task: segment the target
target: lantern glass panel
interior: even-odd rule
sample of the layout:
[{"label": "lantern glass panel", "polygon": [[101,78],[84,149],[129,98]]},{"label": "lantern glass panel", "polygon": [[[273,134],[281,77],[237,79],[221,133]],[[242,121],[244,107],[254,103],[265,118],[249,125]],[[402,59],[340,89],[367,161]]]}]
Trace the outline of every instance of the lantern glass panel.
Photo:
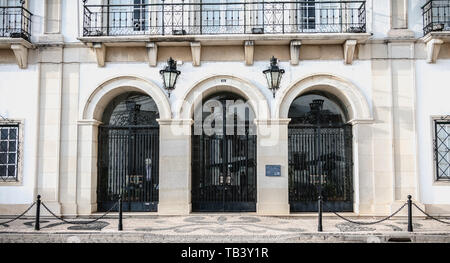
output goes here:
[{"label": "lantern glass panel", "polygon": [[178,75],[177,72],[170,72],[170,81],[169,83],[171,88],[173,88],[175,85],[177,78]]},{"label": "lantern glass panel", "polygon": [[272,77],[271,75],[272,81],[272,86],[273,88],[277,88],[279,83],[279,75],[280,73],[276,71],[272,72]]}]

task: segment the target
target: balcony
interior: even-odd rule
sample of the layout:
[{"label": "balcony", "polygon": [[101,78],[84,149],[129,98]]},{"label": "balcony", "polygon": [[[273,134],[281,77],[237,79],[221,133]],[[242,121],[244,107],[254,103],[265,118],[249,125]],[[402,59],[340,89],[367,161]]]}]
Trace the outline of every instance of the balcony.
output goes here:
[{"label": "balcony", "polygon": [[0,38],[21,38],[29,41],[31,36],[31,18],[32,14],[28,10],[21,6],[15,7],[6,7],[0,6]]},{"label": "balcony", "polygon": [[85,0],[84,10],[83,37],[116,36],[133,36],[137,35],[152,36],[184,36],[217,35],[244,35],[249,34],[253,35],[315,33],[366,33],[366,8],[365,1],[296,1],[274,2],[246,2],[237,0],[232,3],[219,3],[210,0],[199,3],[165,3],[134,5],[88,5]]},{"label": "balcony", "polygon": [[424,26],[423,30],[425,35],[431,32],[450,31],[450,0],[430,0],[422,7],[423,15],[423,22]]},{"label": "balcony", "polygon": [[32,14],[27,9],[22,6],[0,6],[0,49],[11,49],[14,53],[18,66],[22,69],[27,68],[28,62],[28,49],[32,48],[31,39],[31,20]]},{"label": "balcony", "polygon": [[427,45],[427,61],[430,63],[435,63],[438,57],[441,45],[446,42],[450,42],[450,0],[429,0],[423,7],[422,5],[424,41]]},{"label": "balcony", "polygon": [[254,46],[265,45],[281,45],[290,46],[291,64],[298,65],[299,50],[301,45],[343,45],[345,64],[351,64],[356,45],[367,41],[372,34],[366,33],[366,1],[320,1],[316,0],[290,1],[258,1],[234,0],[226,3],[218,0],[192,0],[188,3],[183,0],[174,0],[169,3],[164,2],[148,4],[99,5],[89,4],[87,0],[83,0],[84,5],[83,20],[83,36],[78,38],[95,51],[97,62],[100,67],[105,66],[106,47],[130,47],[143,46],[147,48],[150,66],[156,66],[158,46],[191,46],[193,66],[199,66],[202,46],[244,46],[245,60],[246,65],[253,65]]}]

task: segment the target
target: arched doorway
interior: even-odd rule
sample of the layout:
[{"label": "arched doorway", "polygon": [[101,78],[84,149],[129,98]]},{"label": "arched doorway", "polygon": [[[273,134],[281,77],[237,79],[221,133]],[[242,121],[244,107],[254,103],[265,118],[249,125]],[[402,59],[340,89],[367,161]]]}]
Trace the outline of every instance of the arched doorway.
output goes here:
[{"label": "arched doorway", "polygon": [[123,200],[123,211],[156,211],[158,201],[159,167],[159,126],[156,120],[160,116],[155,102],[150,96],[137,92],[127,92],[114,98],[105,109],[102,118],[102,124],[99,128],[98,155],[98,193],[97,197],[98,211],[106,211],[114,204],[121,194]]},{"label": "arched doorway", "polygon": [[352,127],[348,123],[348,115],[346,109],[337,97],[327,92],[312,91],[303,94],[295,99],[290,107],[288,116],[291,120],[288,130],[289,166],[289,200],[291,212],[317,212],[317,202],[320,191],[325,201],[324,211],[353,211],[353,179],[352,146]]},{"label": "arched doorway", "polygon": [[256,176],[256,128],[253,122],[255,114],[242,97],[228,92],[210,96],[202,100],[202,105],[194,109],[194,124],[192,134],[192,212],[198,212],[256,212]]}]

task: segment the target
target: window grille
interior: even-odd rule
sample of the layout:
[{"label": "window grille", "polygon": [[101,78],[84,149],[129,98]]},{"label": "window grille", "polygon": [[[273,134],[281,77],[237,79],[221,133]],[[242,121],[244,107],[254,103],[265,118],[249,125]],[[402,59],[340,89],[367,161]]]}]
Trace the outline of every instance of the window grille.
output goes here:
[{"label": "window grille", "polygon": [[0,125],[0,181],[18,181],[18,170],[19,148],[19,125]]},{"label": "window grille", "polygon": [[450,180],[450,116],[448,116],[434,121],[435,135],[435,154],[436,176],[437,180]]}]

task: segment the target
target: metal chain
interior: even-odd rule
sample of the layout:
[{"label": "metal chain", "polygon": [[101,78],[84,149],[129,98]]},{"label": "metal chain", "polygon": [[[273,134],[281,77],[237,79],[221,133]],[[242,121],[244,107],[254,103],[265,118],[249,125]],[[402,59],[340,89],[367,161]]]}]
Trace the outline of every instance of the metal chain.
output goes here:
[{"label": "metal chain", "polygon": [[68,221],[64,219],[61,217],[59,217],[54,213],[43,203],[41,203],[46,210],[54,217],[57,219],[58,219],[67,224],[79,225],[80,224],[89,224],[94,223],[100,220],[106,216],[108,214],[118,205],[118,200],[111,208],[100,217],[96,219],[89,221],[77,221],[79,222],[73,221]]},{"label": "metal chain", "polygon": [[414,203],[413,204],[417,209],[428,217],[432,219],[441,223],[450,225],[450,222],[447,222],[434,217],[430,215],[423,210]]},{"label": "metal chain", "polygon": [[36,203],[35,201],[32,205],[21,214],[13,219],[10,220],[5,222],[0,222],[0,225],[4,225],[8,224],[17,220],[26,214]]},{"label": "metal chain", "polygon": [[[371,222],[359,222],[351,220],[342,216],[336,212],[334,211],[330,211],[340,218],[350,223],[361,225],[372,225],[380,223],[390,219],[391,218],[401,211],[407,204],[406,202],[405,204],[396,211],[387,217],[377,221]],[[328,207],[325,202],[323,203],[328,209]]]}]

